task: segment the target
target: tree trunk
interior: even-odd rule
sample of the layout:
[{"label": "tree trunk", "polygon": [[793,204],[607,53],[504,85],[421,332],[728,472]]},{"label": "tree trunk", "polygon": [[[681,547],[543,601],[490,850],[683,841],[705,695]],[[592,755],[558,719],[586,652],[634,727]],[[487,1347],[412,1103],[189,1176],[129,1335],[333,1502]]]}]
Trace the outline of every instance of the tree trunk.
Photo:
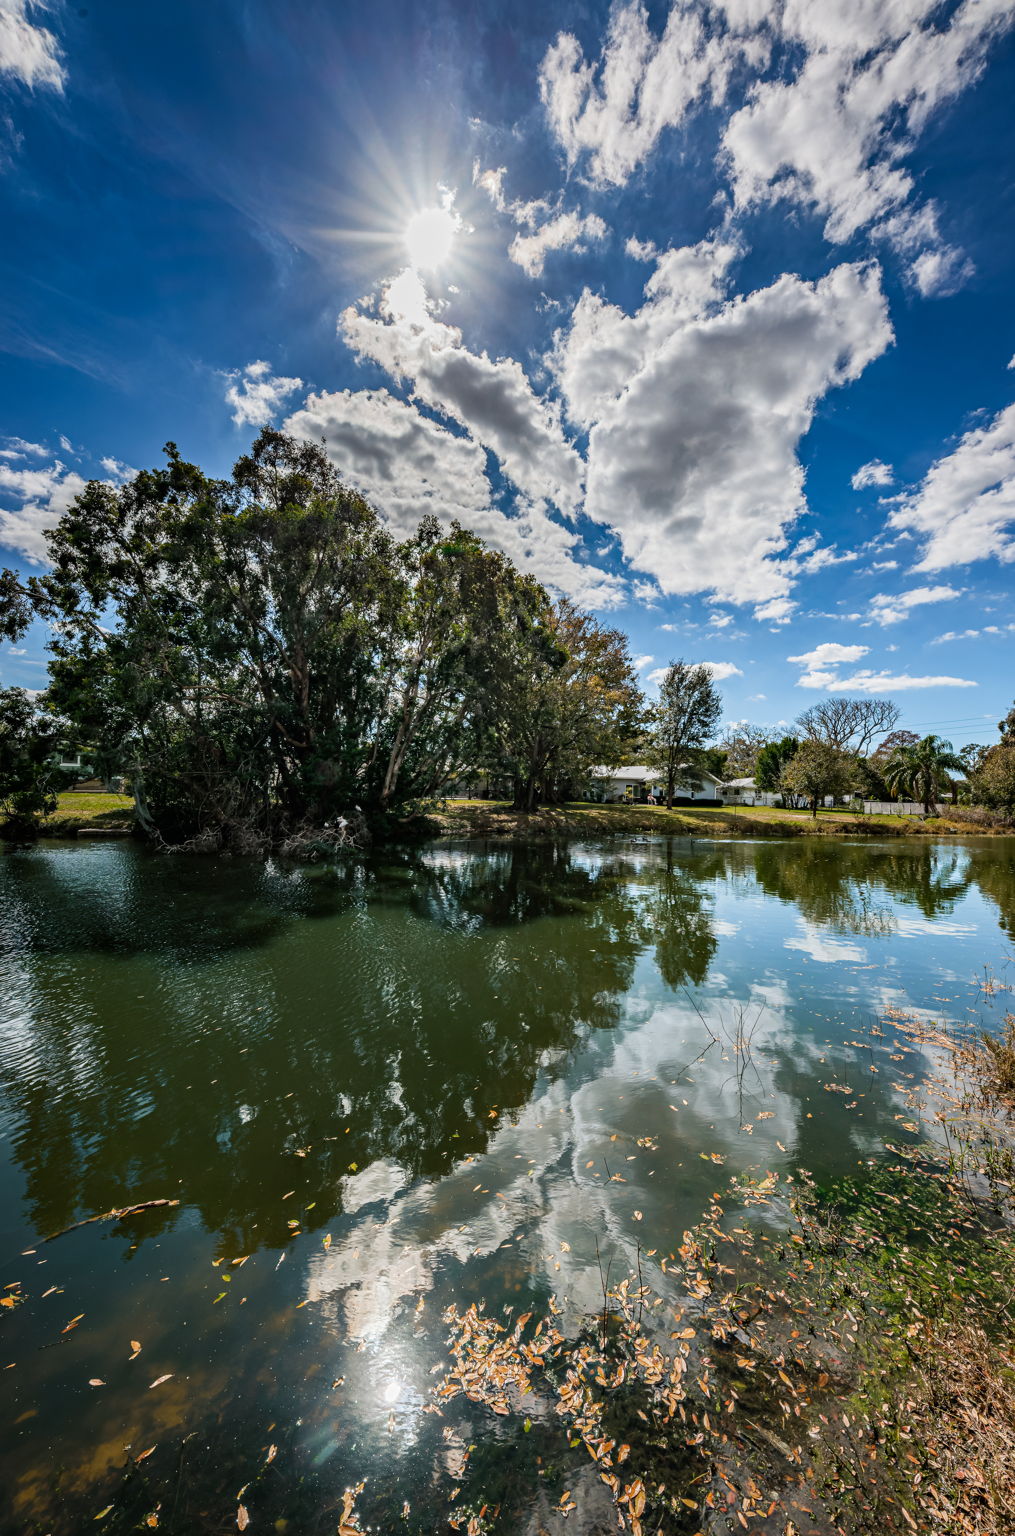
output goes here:
[{"label": "tree trunk", "polygon": [[812,818],[817,819],[819,796],[814,795],[811,800]]},{"label": "tree trunk", "polygon": [[675,773],[674,768],[670,767],[667,774],[666,807],[668,810],[672,810],[673,804],[675,785]]}]

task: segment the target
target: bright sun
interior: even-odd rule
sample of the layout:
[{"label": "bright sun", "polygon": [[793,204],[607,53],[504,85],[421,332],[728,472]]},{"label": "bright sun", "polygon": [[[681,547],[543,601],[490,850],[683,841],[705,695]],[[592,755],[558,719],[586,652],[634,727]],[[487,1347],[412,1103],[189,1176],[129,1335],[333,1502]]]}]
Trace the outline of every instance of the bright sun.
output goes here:
[{"label": "bright sun", "polygon": [[417,269],[432,270],[442,265],[449,257],[456,232],[460,222],[454,213],[443,207],[432,207],[418,211],[412,216],[406,228],[404,238],[411,265]]}]

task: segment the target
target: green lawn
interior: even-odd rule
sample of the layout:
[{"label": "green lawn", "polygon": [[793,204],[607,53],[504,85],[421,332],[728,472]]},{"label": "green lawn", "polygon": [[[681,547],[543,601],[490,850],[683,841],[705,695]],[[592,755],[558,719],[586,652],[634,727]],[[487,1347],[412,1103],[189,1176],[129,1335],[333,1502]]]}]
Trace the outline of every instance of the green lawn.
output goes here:
[{"label": "green lawn", "polygon": [[59,795],[57,809],[44,823],[45,835],[52,836],[72,833],[83,827],[99,827],[134,826],[134,801],[130,795],[67,792]]}]

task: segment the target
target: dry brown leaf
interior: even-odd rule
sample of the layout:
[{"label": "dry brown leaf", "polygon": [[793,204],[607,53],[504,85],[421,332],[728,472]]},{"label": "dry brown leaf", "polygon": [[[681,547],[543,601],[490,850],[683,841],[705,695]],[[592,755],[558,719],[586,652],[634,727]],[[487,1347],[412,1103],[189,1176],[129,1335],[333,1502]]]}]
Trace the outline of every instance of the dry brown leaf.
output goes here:
[{"label": "dry brown leaf", "polygon": [[250,1523],[250,1517],[245,1505],[239,1504],[237,1510],[237,1519],[236,1521],[238,1529],[242,1531],[246,1529]]}]

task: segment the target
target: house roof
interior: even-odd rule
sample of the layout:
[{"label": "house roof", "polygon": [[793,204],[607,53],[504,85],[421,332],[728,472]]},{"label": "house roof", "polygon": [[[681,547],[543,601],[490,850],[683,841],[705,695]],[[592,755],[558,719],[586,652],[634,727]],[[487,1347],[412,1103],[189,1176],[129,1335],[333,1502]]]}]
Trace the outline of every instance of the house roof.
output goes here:
[{"label": "house roof", "polygon": [[[665,778],[665,773],[658,769],[644,765],[631,765],[616,767],[597,765],[590,770],[592,777],[625,782],[662,782]],[[685,764],[681,766],[680,773],[687,772],[695,777],[707,778],[718,784],[720,780],[708,770]]]},{"label": "house roof", "polygon": [[754,777],[742,777],[723,781],[723,788],[756,788]]}]

